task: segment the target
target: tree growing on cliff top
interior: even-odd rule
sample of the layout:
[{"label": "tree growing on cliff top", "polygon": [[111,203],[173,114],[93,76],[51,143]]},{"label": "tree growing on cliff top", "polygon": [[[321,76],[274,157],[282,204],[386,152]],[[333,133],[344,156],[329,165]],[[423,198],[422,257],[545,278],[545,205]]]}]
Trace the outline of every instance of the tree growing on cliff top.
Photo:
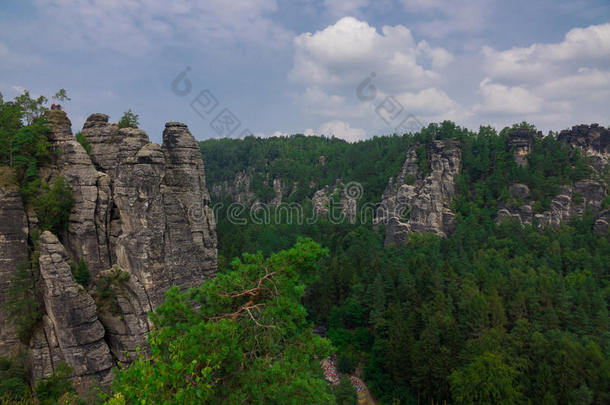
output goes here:
[{"label": "tree growing on cliff top", "polygon": [[119,128],[138,128],[139,122],[139,115],[135,114],[131,109],[128,109],[123,115],[119,121],[118,124]]},{"label": "tree growing on cliff top", "polygon": [[182,294],[176,287],[169,290],[165,301],[151,317],[155,326],[149,337],[151,355],[149,359],[141,358],[119,372],[113,389],[129,403],[249,403],[272,404],[334,404],[335,399],[322,376],[320,361],[329,354],[330,346],[327,341],[313,334],[305,318],[306,312],[301,303],[305,288],[304,282],[314,277],[319,259],[327,253],[311,240],[299,240],[294,248],[274,254],[265,260],[261,255],[246,254],[232,262],[232,270],[220,274],[197,289]]}]

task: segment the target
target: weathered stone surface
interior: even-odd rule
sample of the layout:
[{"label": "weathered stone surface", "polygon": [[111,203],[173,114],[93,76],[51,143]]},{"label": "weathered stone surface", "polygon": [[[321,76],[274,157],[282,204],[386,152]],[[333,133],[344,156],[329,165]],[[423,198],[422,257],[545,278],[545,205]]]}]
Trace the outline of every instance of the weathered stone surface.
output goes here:
[{"label": "weathered stone surface", "polygon": [[58,342],[55,332],[55,328],[51,320],[48,315],[43,315],[42,323],[34,332],[29,344],[28,359],[28,364],[33,382],[43,378],[49,377],[60,363],[66,362]]},{"label": "weathered stone surface", "polygon": [[56,110],[50,110],[45,113],[51,132],[49,140],[56,157],[53,167],[47,180],[52,181],[59,175],[64,176],[70,185],[74,202],[74,206],[70,214],[68,230],[64,243],[72,258],[84,259],[93,275],[111,266],[109,259],[111,257],[105,233],[100,233],[96,224],[105,221],[95,215],[107,216],[109,188],[97,184],[100,179],[100,174],[93,165],[91,160],[84,149],[72,134],[70,121],[64,111]]},{"label": "weathered stone surface", "polygon": [[[44,325],[44,333],[48,342],[48,352],[52,353],[55,347],[55,339],[65,362],[73,368],[75,377],[82,386],[91,386],[98,383],[104,385],[111,383],[111,373],[112,361],[109,348],[104,340],[105,331],[97,316],[97,309],[93,299],[84,288],[75,282],[70,269],[70,260],[64,248],[55,235],[45,230],[40,237],[40,271],[42,294],[46,315],[52,325]],[[41,336],[34,337],[34,345],[39,347],[43,346]],[[49,339],[49,335],[52,328],[55,338]],[[45,373],[45,366],[38,368]],[[42,377],[34,374],[34,379]],[[42,354],[45,349],[39,349]],[[50,359],[54,357],[47,354]]]},{"label": "weathered stone surface", "polygon": [[221,183],[214,184],[211,189],[211,193],[215,198],[219,200],[227,198],[232,200],[232,201],[246,205],[251,205],[255,203],[256,197],[254,193],[250,189],[250,184],[252,180],[251,174],[244,171],[245,172],[239,172],[235,175],[235,179],[231,182],[225,181]]},{"label": "weathered stone surface", "polygon": [[[577,182],[572,186],[568,185],[562,186],[557,196],[552,199],[550,209],[541,213],[533,214],[532,206],[533,202],[526,198],[522,197],[523,205],[517,207],[506,204],[500,207],[496,220],[498,224],[506,218],[511,218],[524,225],[536,224],[538,226],[544,227],[549,226],[556,227],[574,217],[581,217],[588,208],[598,221],[596,228],[605,230],[605,216],[601,215],[602,205],[606,195],[605,187],[599,182],[592,180],[582,180]],[[508,192],[515,198],[513,192],[524,185],[512,185]]]},{"label": "weathered stone surface", "polygon": [[408,150],[405,162],[400,172],[395,179],[390,179],[382,198],[382,202],[375,219],[376,224],[382,223],[386,225],[386,245],[405,243],[409,233],[413,232],[422,233],[433,233],[443,237],[448,236],[455,228],[455,216],[451,211],[450,205],[455,195],[455,176],[461,171],[461,151],[456,140],[434,140],[426,148],[428,170],[424,173],[419,166],[417,156],[416,147],[412,147]]},{"label": "weathered stone surface", "polygon": [[509,149],[513,152],[516,163],[521,166],[526,166],[528,162],[527,157],[532,150],[534,142],[536,137],[542,137],[541,133],[537,133],[531,130],[525,129],[518,129],[510,131],[509,135],[508,144]]},{"label": "weathered stone surface", "polygon": [[528,187],[526,185],[517,183],[518,184],[514,184],[509,187],[509,193],[512,198],[517,199],[525,199],[529,197],[530,191]]},{"label": "weathered stone surface", "polygon": [[102,172],[114,174],[120,162],[129,157],[133,156],[145,145],[149,143],[148,137],[142,129],[126,128],[119,129],[118,124],[108,122],[109,117],[104,114],[97,113],[89,116],[83,127],[82,131],[83,135],[87,138],[91,146],[91,158],[96,167]]},{"label": "weathered stone surface", "polygon": [[215,219],[210,206],[210,198],[205,183],[203,163],[199,147],[186,125],[176,122],[168,122],[163,135],[163,148],[166,164],[163,192],[164,207],[167,218],[167,230],[165,262],[167,269],[174,272],[172,285],[177,285],[184,288],[199,285],[206,279],[214,275],[216,271],[217,244]]},{"label": "weathered stone surface", "polygon": [[8,299],[8,292],[11,280],[17,270],[17,266],[20,261],[27,260],[28,223],[20,195],[11,169],[1,166],[0,171],[0,217],[0,356],[5,357],[16,351],[20,345],[15,326],[8,318],[3,308]]},{"label": "weathered stone surface", "polygon": [[573,148],[579,148],[588,156],[592,158],[594,167],[598,170],[604,166],[609,164],[610,160],[610,129],[602,127],[597,124],[583,125],[574,126],[569,130],[565,130],[561,131],[557,138],[560,141],[565,142]]},{"label": "weathered stone surface", "polygon": [[[333,188],[327,186],[315,192],[312,198],[312,205],[315,216],[326,217],[333,222],[338,223],[346,219],[351,223],[355,223],[357,215],[357,200],[362,196],[361,189],[357,183],[348,183],[348,187],[354,186],[359,189],[352,195],[346,190],[346,186],[341,179],[337,179]],[[333,196],[336,197],[337,204],[340,209],[340,216],[335,217],[335,212],[331,209],[332,200]]]},{"label": "weathered stone surface", "polygon": [[[107,298],[108,302],[102,302],[98,297],[98,315],[106,330],[106,340],[114,356],[123,363],[128,363],[137,358],[137,350],[139,346],[142,354],[146,353],[147,347],[144,343],[151,326],[146,313],[150,311],[150,306],[143,307],[141,297],[145,297],[146,293],[140,283],[130,280],[111,283],[106,283],[106,288],[110,289],[111,297]],[[112,273],[121,269],[116,267],[102,272],[97,277],[96,283],[110,279],[116,274]],[[98,292],[97,285],[94,293]]]}]

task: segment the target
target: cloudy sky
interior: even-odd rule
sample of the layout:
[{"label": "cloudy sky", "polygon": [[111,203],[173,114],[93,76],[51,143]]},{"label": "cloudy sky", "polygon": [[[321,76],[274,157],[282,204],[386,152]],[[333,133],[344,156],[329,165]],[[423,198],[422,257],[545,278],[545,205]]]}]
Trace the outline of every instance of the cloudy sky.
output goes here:
[{"label": "cloudy sky", "polygon": [[559,130],[575,124],[596,122],[610,126],[610,2],[604,0],[288,0],[2,0],[0,7],[0,91],[7,100],[27,88],[33,94],[53,95],[58,88],[65,88],[73,100],[64,104],[77,131],[90,113],[105,112],[116,122],[128,107],[140,115],[141,125],[153,140],[160,141],[164,122],[173,120],[186,122],[197,139],[248,133],[265,135],[297,133],[333,135],[351,140],[406,130],[447,118],[475,130],[480,125],[502,126],[525,120],[535,123],[541,131]]}]

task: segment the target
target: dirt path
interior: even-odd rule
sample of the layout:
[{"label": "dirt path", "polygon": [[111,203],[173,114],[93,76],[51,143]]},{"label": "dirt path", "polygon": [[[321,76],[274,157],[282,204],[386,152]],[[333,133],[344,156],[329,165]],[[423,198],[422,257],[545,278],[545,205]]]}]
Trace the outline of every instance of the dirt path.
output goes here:
[{"label": "dirt path", "polygon": [[368,388],[362,380],[354,376],[349,376],[356,389],[358,394],[358,405],[377,405],[370,393]]}]

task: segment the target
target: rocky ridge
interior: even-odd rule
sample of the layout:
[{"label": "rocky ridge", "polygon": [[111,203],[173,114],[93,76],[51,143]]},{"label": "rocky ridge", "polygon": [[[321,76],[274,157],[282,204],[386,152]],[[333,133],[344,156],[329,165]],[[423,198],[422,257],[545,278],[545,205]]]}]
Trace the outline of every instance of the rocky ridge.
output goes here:
[{"label": "rocky ridge", "polygon": [[[215,222],[205,181],[203,163],[198,146],[185,124],[169,121],[164,129],[162,145],[151,143],[143,130],[129,128],[120,129],[103,114],[93,114],[87,120],[82,131],[91,146],[90,156],[72,134],[70,121],[63,111],[52,110],[45,115],[50,128],[49,140],[54,158],[53,162],[41,170],[43,179],[50,183],[62,175],[70,185],[74,202],[66,232],[60,235],[44,232],[39,239],[40,300],[42,307],[42,321],[27,346],[27,355],[33,381],[51,375],[60,363],[66,362],[73,370],[73,378],[82,391],[111,382],[110,370],[116,360],[129,362],[138,347],[144,347],[150,326],[147,314],[160,304],[167,289],[175,285],[183,289],[201,284],[215,274],[217,264]],[[0,302],[4,300],[18,261],[27,258],[28,238],[38,222],[31,209],[27,214],[18,192],[0,184]],[[13,352],[20,347],[14,328],[2,317],[0,325],[0,356]],[[93,279],[87,290],[75,282],[70,266],[82,259],[87,265]]]},{"label": "rocky ridge", "polygon": [[426,163],[426,169],[422,171],[421,156],[418,160],[417,146],[410,147],[406,154],[406,159],[401,170],[395,178],[391,178],[383,194],[381,203],[374,221],[376,225],[385,224],[386,234],[385,245],[406,243],[408,235],[413,232],[420,233],[433,233],[442,237],[448,236],[453,230],[455,226],[455,216],[451,210],[451,202],[455,195],[455,178],[461,169],[461,150],[456,140],[434,140],[425,147]]},{"label": "rocky ridge", "polygon": [[[583,154],[589,158],[593,169],[593,178],[578,181],[573,184],[567,184],[562,186],[557,196],[552,199],[549,210],[534,213],[534,202],[529,198],[530,190],[525,184],[514,184],[508,190],[512,201],[502,204],[499,208],[496,220],[498,224],[507,218],[515,220],[523,225],[533,225],[541,227],[557,227],[562,223],[574,217],[580,218],[587,210],[593,215],[595,228],[602,232],[607,231],[610,220],[610,207],[605,206],[608,185],[605,177],[609,169],[610,155],[610,131],[596,124],[574,126],[569,130],[561,131],[557,137],[560,142],[564,142],[572,148],[580,150]],[[524,149],[518,149],[523,164],[527,166],[527,156],[531,150],[531,146],[526,154]],[[525,134],[521,134],[518,138],[522,140],[526,138]],[[530,140],[535,136],[530,130]]]}]

